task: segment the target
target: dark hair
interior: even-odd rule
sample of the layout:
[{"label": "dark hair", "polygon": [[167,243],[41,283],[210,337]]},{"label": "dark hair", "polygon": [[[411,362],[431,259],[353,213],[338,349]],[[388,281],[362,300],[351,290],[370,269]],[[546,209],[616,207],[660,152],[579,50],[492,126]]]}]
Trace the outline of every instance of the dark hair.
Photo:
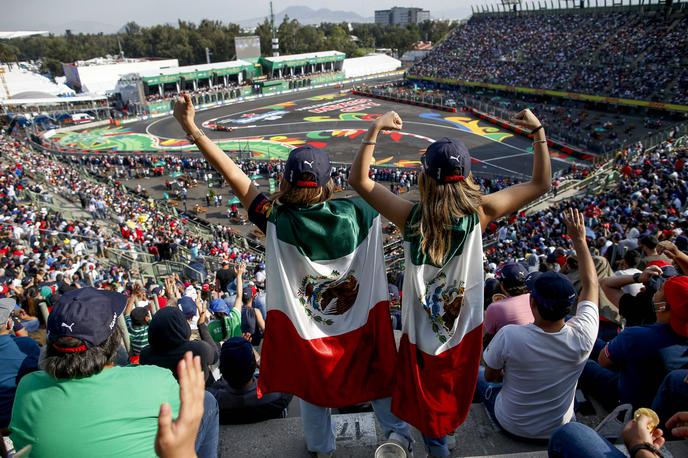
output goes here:
[{"label": "dark hair", "polygon": [[641,254],[636,250],[629,250],[629,251],[625,253],[623,258],[625,262],[627,268],[631,268],[636,267],[639,263],[641,258]]},{"label": "dark hair", "polygon": [[516,286],[512,286],[507,288],[504,284],[500,282],[500,284],[503,290],[508,296],[513,297],[523,295],[528,293],[529,291],[525,283]]},{"label": "dark hair", "polygon": [[564,318],[571,313],[571,306],[565,306],[550,308],[541,306],[537,300],[531,294],[530,298],[534,301],[539,314],[544,320],[549,321],[558,321]]},{"label": "dark hair", "polygon": [[91,347],[85,351],[76,353],[65,353],[59,352],[51,345],[56,343],[63,347],[77,347],[83,344],[82,340],[71,337],[61,337],[55,342],[48,342],[46,356],[40,367],[56,379],[69,379],[89,377],[100,373],[106,365],[113,362],[122,341],[122,333],[119,326],[115,326],[112,333],[104,343]]},{"label": "dark hair", "polygon": [[658,240],[656,237],[651,235],[648,235],[643,237],[639,239],[639,244],[651,250],[656,248],[658,244]]}]

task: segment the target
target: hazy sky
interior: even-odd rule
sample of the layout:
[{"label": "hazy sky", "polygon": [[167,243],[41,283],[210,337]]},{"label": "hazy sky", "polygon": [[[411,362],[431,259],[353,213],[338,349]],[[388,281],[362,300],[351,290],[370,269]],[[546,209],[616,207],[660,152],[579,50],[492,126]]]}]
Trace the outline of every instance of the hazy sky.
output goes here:
[{"label": "hazy sky", "polygon": [[[119,27],[132,20],[144,25],[174,22],[179,18],[196,22],[204,17],[229,22],[267,16],[269,9],[269,0],[0,0],[0,30],[48,30],[61,33],[68,26],[76,30],[86,28],[92,31],[94,24],[103,24],[98,30],[110,31]],[[420,6],[433,12],[448,12],[459,19],[470,15],[470,5],[481,4],[496,4],[501,0],[315,0],[274,0],[275,13],[289,6],[304,5],[313,8],[326,8],[337,10],[353,11],[364,17],[373,16],[375,9],[381,9],[393,6]]]}]

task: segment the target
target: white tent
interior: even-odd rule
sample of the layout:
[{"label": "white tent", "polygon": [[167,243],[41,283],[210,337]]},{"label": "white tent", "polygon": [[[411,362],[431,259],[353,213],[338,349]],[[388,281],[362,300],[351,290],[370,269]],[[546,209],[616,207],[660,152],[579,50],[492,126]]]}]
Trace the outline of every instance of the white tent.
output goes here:
[{"label": "white tent", "polygon": [[395,71],[401,67],[400,61],[385,54],[374,54],[357,58],[349,58],[344,60],[343,67],[343,71],[346,78],[353,78]]},{"label": "white tent", "polygon": [[0,86],[0,99],[14,98],[23,94],[40,93],[55,96],[70,96],[75,94],[75,91],[64,84],[57,84],[46,77],[13,64],[11,67],[5,66],[0,66],[5,71],[0,77],[4,79],[4,84]]}]

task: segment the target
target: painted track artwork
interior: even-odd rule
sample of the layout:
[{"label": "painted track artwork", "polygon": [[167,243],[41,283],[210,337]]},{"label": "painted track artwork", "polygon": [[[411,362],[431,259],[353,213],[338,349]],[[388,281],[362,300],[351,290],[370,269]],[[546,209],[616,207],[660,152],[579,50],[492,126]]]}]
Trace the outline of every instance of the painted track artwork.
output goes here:
[{"label": "painted track artwork", "polygon": [[[398,132],[385,132],[380,136],[376,150],[376,165],[419,167],[419,154],[433,141],[442,137],[460,138],[468,147],[473,157],[473,171],[479,175],[526,177],[530,175],[532,164],[532,148],[529,140],[465,113],[449,113],[353,95],[346,91],[337,92],[329,88],[279,96],[215,108],[196,113],[196,121],[211,139],[230,155],[250,153],[252,158],[285,160],[292,149],[306,144],[327,150],[334,163],[350,163],[357,152],[361,139],[372,122],[387,111],[398,111],[404,122],[403,130]],[[102,127],[78,131],[56,133],[50,139],[56,147],[65,151],[126,152],[196,152],[196,146],[188,142],[174,119],[170,116],[154,120],[142,121],[115,128]],[[557,170],[568,167],[574,159],[552,150],[553,168]]]}]

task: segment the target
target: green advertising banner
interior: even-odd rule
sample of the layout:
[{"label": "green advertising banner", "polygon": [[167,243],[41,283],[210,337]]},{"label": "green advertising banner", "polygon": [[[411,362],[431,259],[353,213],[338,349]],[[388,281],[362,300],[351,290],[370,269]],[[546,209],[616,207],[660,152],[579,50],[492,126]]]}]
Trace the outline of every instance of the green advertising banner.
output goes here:
[{"label": "green advertising banner", "polygon": [[414,75],[408,75],[408,79],[415,80],[429,81],[442,84],[457,85],[472,87],[481,87],[489,89],[531,94],[552,96],[577,100],[581,100],[595,102],[601,102],[619,105],[633,106],[684,112],[688,112],[688,106],[668,103],[608,97],[604,96],[559,91],[533,88],[515,87],[498,84],[440,78],[427,77]]}]

